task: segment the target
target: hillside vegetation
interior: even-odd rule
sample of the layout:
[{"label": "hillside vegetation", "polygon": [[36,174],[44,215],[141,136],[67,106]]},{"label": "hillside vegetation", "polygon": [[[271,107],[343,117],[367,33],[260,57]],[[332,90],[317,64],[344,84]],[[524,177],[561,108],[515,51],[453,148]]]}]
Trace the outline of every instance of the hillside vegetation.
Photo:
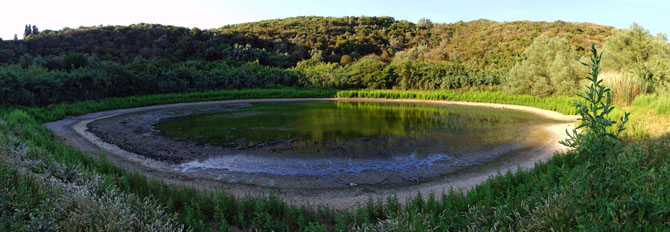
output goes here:
[{"label": "hillside vegetation", "polygon": [[[507,74],[524,56],[535,39],[561,37],[571,53],[581,55],[585,47],[591,43],[602,44],[612,31],[611,27],[585,23],[516,21],[503,23],[484,20],[448,24],[436,23],[423,19],[418,23],[396,20],[390,17],[297,17],[225,26],[211,30],[144,24],[125,26],[101,26],[72,29],[38,31],[36,26],[26,28],[24,40],[0,41],[0,104],[17,105],[46,105],[62,102],[148,94],[196,91],[210,89],[232,89],[277,86],[313,86],[331,88],[415,89],[424,90],[494,87],[507,83]],[[533,91],[537,96],[570,93],[574,91],[554,90]]]},{"label": "hillside vegetation", "polygon": [[579,51],[593,43],[602,43],[611,32],[611,27],[585,23],[516,21],[502,23],[485,20],[448,24],[436,23],[424,20],[416,24],[387,17],[296,17],[225,26],[217,29],[204,30],[170,26],[143,24],[124,26],[99,26],[74,29],[67,28],[57,31],[47,30],[27,36],[24,40],[1,42],[0,62],[17,62],[27,54],[33,57],[63,56],[73,52],[96,55],[98,59],[122,62],[129,62],[138,57],[155,60],[166,59],[171,61],[227,59],[245,61],[259,60],[261,64],[285,67],[292,66],[303,60],[311,58],[318,51],[326,62],[341,62],[346,55],[353,60],[373,53],[388,58],[399,52],[421,49],[430,50],[425,56],[431,60],[450,60],[478,67],[501,66],[508,67],[514,64],[516,58],[539,36],[560,36],[567,39]]}]

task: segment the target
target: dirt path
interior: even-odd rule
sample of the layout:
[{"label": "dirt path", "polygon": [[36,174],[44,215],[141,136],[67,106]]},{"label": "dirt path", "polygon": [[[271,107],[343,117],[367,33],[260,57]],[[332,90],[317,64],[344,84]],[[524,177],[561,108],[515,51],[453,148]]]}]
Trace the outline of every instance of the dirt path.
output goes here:
[{"label": "dirt path", "polygon": [[[311,98],[309,99],[263,99],[235,100],[189,103],[183,103],[104,111],[78,116],[43,124],[61,138],[65,144],[97,156],[104,152],[105,156],[114,163],[127,169],[141,172],[150,177],[159,178],[170,184],[194,186],[201,189],[210,188],[222,189],[226,192],[240,196],[266,194],[270,192],[276,192],[288,202],[298,204],[318,204],[327,205],[336,209],[347,209],[366,202],[371,197],[375,199],[395,195],[402,201],[414,197],[418,191],[423,193],[434,192],[438,194],[452,190],[467,190],[493,176],[511,170],[532,168],[536,162],[548,160],[557,151],[567,149],[557,143],[565,136],[565,130],[572,128],[577,117],[565,115],[555,112],[531,107],[523,106],[487,103],[479,103],[444,101],[384,99],[355,99]],[[324,190],[282,189],[232,184],[205,178],[199,178],[180,174],[169,169],[166,164],[152,160],[124,150],[115,145],[106,143],[87,131],[88,123],[101,119],[129,113],[185,106],[225,103],[269,102],[304,101],[324,101],[347,100],[378,102],[400,102],[444,104],[502,108],[529,112],[548,118],[565,122],[546,124],[538,133],[546,133],[548,138],[543,144],[523,153],[515,158],[499,162],[491,163],[467,169],[451,175],[429,182],[406,186],[353,186],[345,188]]]}]

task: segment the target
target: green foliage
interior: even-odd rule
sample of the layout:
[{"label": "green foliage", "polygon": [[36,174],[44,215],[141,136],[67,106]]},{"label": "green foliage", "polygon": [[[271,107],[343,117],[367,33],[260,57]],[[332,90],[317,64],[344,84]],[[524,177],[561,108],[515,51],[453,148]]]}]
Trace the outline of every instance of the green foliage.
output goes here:
[{"label": "green foliage", "polygon": [[[174,103],[222,100],[259,98],[316,98],[331,97],[335,95],[336,91],[332,90],[318,89],[277,88],[273,89],[253,89],[231,90],[217,90],[201,92],[162,94],[119,98],[109,98],[93,101],[82,101],[74,103],[65,103],[53,105],[46,107],[36,107],[26,108],[21,106],[34,118],[43,123],[44,122],[59,120],[69,115],[79,115],[92,112],[123,108],[128,108],[152,105]],[[3,108],[0,109],[1,114]]]},{"label": "green foliage", "polygon": [[661,115],[666,115],[670,113],[670,96],[664,95],[652,94],[654,95],[643,95],[639,96],[633,101],[632,106],[647,109],[651,109],[655,113]]},{"label": "green foliage", "polygon": [[79,53],[71,53],[69,54],[63,58],[62,62],[62,66],[66,68],[67,69],[75,69],[79,68],[84,67],[87,65],[87,61],[83,54]]},{"label": "green foliage", "polygon": [[495,85],[499,84],[503,73],[499,70],[491,70],[477,71],[469,69],[462,65],[453,62],[445,61],[440,62],[419,60],[415,61],[409,60],[387,64],[378,56],[366,56],[350,66],[341,66],[335,63],[327,63],[302,62],[297,66],[296,70],[302,73],[304,78],[301,83],[308,85],[328,88],[332,87],[341,88],[402,89],[429,90],[454,89],[479,86],[479,87]]},{"label": "green foliage", "polygon": [[576,148],[579,154],[585,156],[589,159],[600,158],[606,155],[615,155],[620,153],[622,148],[619,136],[629,118],[629,113],[626,113],[618,124],[614,121],[610,119],[609,115],[613,110],[610,89],[602,85],[602,80],[598,78],[602,54],[598,55],[595,45],[591,48],[592,54],[590,67],[592,68],[590,75],[587,79],[590,83],[585,94],[579,94],[582,101],[574,100],[574,105],[578,113],[581,117],[579,126],[571,133],[568,133],[569,138],[560,142],[563,144],[570,147]]},{"label": "green foliage", "polygon": [[518,21],[514,22],[496,22],[485,20],[447,24],[433,22],[416,24],[387,17],[296,17],[225,26],[209,30],[193,30],[188,28],[150,24],[138,24],[126,26],[103,26],[67,28],[57,31],[46,30],[39,33],[32,33],[32,28],[26,40],[13,42],[0,42],[0,49],[8,49],[15,55],[9,59],[14,64],[24,54],[28,53],[35,57],[59,57],[74,52],[96,56],[103,60],[127,63],[138,57],[153,60],[165,59],[171,62],[191,60],[208,60],[233,59],[239,61],[258,61],[263,65],[278,67],[288,67],[310,58],[312,49],[321,51],[320,61],[333,63],[342,61],[347,62],[348,58],[342,59],[345,55],[355,59],[372,54],[387,56],[397,53],[409,53],[435,61],[452,61],[461,63],[473,69],[500,68],[507,69],[514,65],[515,59],[530,43],[536,37],[541,35],[566,37],[572,46],[580,46],[593,42],[601,42],[612,31],[610,27],[583,23]]},{"label": "green foliage", "polygon": [[386,65],[379,57],[375,56],[370,56],[362,59],[352,65],[347,67],[347,73],[349,85],[356,88],[362,88],[366,87],[371,88],[377,88],[384,89],[389,88],[393,85],[393,80],[389,80],[389,77],[385,76],[384,72]]},{"label": "green foliage", "polygon": [[582,46],[587,43],[600,42],[610,33],[611,28],[597,25],[581,23],[570,23],[558,21],[552,23],[519,21],[498,23],[488,20],[480,20],[450,24],[444,24],[427,21],[416,24],[387,17],[346,17],[342,18],[324,17],[297,17],[277,20],[271,20],[227,26],[216,30],[223,34],[236,33],[243,35],[248,39],[240,43],[258,44],[269,50],[273,45],[264,41],[291,41],[295,46],[287,47],[293,59],[307,59],[309,49],[318,49],[322,51],[324,62],[339,62],[344,55],[356,57],[356,55],[365,56],[373,53],[384,56],[385,52],[397,55],[400,61],[408,59],[426,59],[436,61],[455,61],[474,69],[497,68],[509,68],[514,64],[515,58],[529,45],[529,41],[540,35],[568,37],[571,46]]},{"label": "green foliage", "polygon": [[269,64],[274,66],[281,67],[285,68],[291,66],[289,59],[286,54],[278,54],[270,52],[263,48],[263,49],[254,48],[249,44],[242,46],[238,44],[234,44],[233,46],[227,46],[223,49],[221,54],[222,58],[226,60],[248,62],[257,62],[263,64]]},{"label": "green foliage", "polygon": [[[84,100],[150,94],[178,93],[216,89],[232,89],[277,86],[315,86],[329,88],[360,88],[433,90],[477,87],[482,88],[499,84],[521,51],[528,46],[527,40],[542,35],[565,35],[569,44],[578,44],[584,41],[601,41],[609,32],[608,28],[596,25],[559,22],[507,22],[501,23],[485,20],[444,24],[424,20],[418,24],[386,17],[297,17],[226,26],[218,29],[204,30],[149,24],[68,28],[57,31],[46,30],[38,34],[32,32],[32,26],[26,26],[32,33],[23,41],[0,41],[0,87],[0,105],[45,105]],[[558,70],[562,64],[555,61],[554,69]]]},{"label": "green foliage", "polygon": [[[90,168],[94,163],[90,156],[79,151],[67,150],[65,146],[53,138],[49,132],[24,111],[14,110],[8,113],[3,111],[0,122],[0,230],[5,231],[173,231],[184,230],[174,219],[172,214],[168,213],[153,200],[122,192],[112,184],[111,179],[103,178]],[[99,165],[108,165],[104,161]],[[122,171],[118,166],[115,170]]]},{"label": "green foliage", "polygon": [[151,61],[139,59],[127,64],[120,64],[112,62],[98,62],[84,67],[86,62],[80,54],[71,54],[63,59],[63,64],[78,69],[68,70],[49,70],[39,65],[33,65],[23,68],[16,65],[6,66],[0,66],[0,104],[11,105],[45,105],[85,100],[139,95],[169,93],[179,93],[217,89],[235,89],[259,87],[286,86],[294,86],[299,85],[299,74],[292,70],[267,67],[254,62],[250,63],[236,64],[223,61],[215,62],[188,62],[172,64],[165,64],[160,61]]},{"label": "green foliage", "polygon": [[349,78],[346,70],[336,63],[315,63],[308,61],[304,61],[299,63],[296,69],[300,71],[303,75],[301,82],[302,84],[310,86],[317,86],[325,88],[338,88],[340,89],[349,87]]},{"label": "green foliage", "polygon": [[629,29],[620,29],[614,30],[611,36],[607,38],[603,48],[610,54],[603,59],[603,70],[616,71],[633,74],[644,80],[651,82],[659,91],[666,92],[670,90],[670,44],[661,37],[652,36],[649,32],[637,24],[633,24]]},{"label": "green foliage", "polygon": [[560,96],[541,98],[535,96],[510,94],[500,92],[478,91],[460,91],[450,90],[428,91],[409,91],[387,90],[346,90],[344,91],[338,91],[336,96],[342,98],[374,98],[397,99],[411,99],[434,100],[462,101],[471,102],[499,103],[530,106],[548,110],[556,111],[565,114],[575,114],[576,110],[570,104],[577,98],[565,96]]},{"label": "green foliage", "polygon": [[530,94],[543,97],[554,95],[574,95],[579,86],[580,76],[584,70],[577,60],[579,56],[575,50],[569,46],[567,40],[557,37],[550,38],[545,36],[539,36],[523,53],[524,59],[513,67],[507,76],[506,85],[507,90],[513,93]]},{"label": "green foliage", "polygon": [[[418,45],[418,46],[410,48],[407,49],[402,51],[396,52],[393,58],[393,62],[411,61],[428,59],[425,56],[430,52],[430,48],[426,45]],[[436,60],[440,60],[438,59],[433,59]]]}]

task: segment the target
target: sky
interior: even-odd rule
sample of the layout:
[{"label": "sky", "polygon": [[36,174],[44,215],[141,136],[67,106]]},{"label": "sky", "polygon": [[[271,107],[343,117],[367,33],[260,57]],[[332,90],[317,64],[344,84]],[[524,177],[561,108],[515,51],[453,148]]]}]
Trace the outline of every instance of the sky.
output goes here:
[{"label": "sky", "polygon": [[621,0],[599,1],[584,0],[580,1],[566,0],[543,1],[519,0],[509,1],[461,0],[457,1],[439,0],[410,1],[406,0],[329,0],[325,1],[307,0],[183,0],[179,1],[169,0],[116,0],[112,1],[88,0],[16,0],[3,3],[0,9],[0,38],[10,41],[16,33],[21,40],[25,24],[34,24],[41,30],[59,30],[65,27],[76,28],[80,26],[111,25],[126,25],[138,23],[152,23],[190,27],[197,27],[201,29],[217,28],[225,25],[298,16],[391,16],[398,20],[406,20],[415,22],[424,17],[434,22],[445,23],[486,19],[502,22],[515,20],[588,22],[622,28],[628,28],[634,21],[647,29],[653,34],[660,33],[670,34],[670,0]]}]

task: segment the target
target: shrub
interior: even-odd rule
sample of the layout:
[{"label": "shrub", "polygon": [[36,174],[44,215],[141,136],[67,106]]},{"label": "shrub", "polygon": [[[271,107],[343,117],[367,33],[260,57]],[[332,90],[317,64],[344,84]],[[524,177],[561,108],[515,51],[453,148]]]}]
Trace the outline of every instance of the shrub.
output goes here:
[{"label": "shrub", "polygon": [[637,24],[633,24],[629,29],[614,30],[611,36],[606,39],[603,49],[608,51],[609,55],[603,59],[603,68],[608,71],[630,72],[639,78],[651,82],[658,90],[664,92],[670,90],[670,45],[660,36],[656,37]]},{"label": "shrub", "polygon": [[63,58],[62,62],[62,66],[66,69],[75,69],[79,68],[84,67],[87,65],[87,60],[82,53],[71,53],[69,54]]},{"label": "shrub", "polygon": [[424,60],[426,54],[430,52],[430,48],[427,45],[423,44],[425,45],[420,45],[395,53],[395,55],[393,59],[394,62],[413,61],[420,60]]},{"label": "shrub", "polygon": [[353,87],[366,88],[389,88],[392,84],[391,80],[384,75],[384,71],[386,64],[377,56],[368,56],[361,59],[357,62],[347,67],[348,72],[347,73],[349,77],[349,82]]},{"label": "shrub", "polygon": [[317,62],[303,61],[298,64],[296,70],[302,73],[302,75],[299,82],[303,85],[323,87],[330,88],[344,88],[348,87],[348,76],[345,69],[336,63],[329,63]]},{"label": "shrub", "polygon": [[534,40],[533,44],[526,48],[523,54],[524,59],[516,64],[510,71],[507,78],[506,87],[507,91],[514,93],[525,94],[531,94],[536,96],[565,95],[571,95],[575,94],[579,83],[579,75],[586,70],[577,61],[579,56],[575,50],[569,45],[567,40],[557,37],[550,38],[545,36],[540,36]]}]

